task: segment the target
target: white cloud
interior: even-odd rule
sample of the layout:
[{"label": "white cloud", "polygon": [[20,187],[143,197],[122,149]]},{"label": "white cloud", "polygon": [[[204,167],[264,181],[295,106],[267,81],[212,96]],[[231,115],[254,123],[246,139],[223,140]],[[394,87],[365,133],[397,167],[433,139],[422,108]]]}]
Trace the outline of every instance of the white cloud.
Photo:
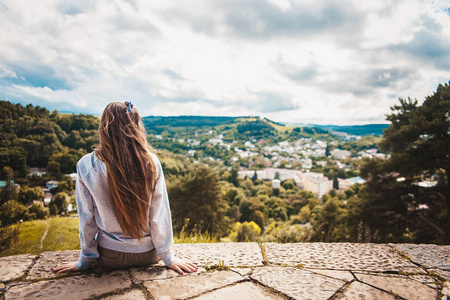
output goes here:
[{"label": "white cloud", "polygon": [[317,2],[304,0],[176,1],[67,1],[45,0],[34,6],[23,0],[6,0],[0,5],[1,35],[0,98],[18,102],[30,102],[53,109],[61,107],[98,114],[109,101],[132,100],[143,114],[162,115],[263,115],[278,121],[338,124],[378,123],[385,121],[385,115],[400,96],[422,99],[433,92],[439,83],[448,82],[450,65],[448,50],[450,43],[450,18],[445,1],[406,0],[398,1],[376,1],[362,4],[357,0]]}]

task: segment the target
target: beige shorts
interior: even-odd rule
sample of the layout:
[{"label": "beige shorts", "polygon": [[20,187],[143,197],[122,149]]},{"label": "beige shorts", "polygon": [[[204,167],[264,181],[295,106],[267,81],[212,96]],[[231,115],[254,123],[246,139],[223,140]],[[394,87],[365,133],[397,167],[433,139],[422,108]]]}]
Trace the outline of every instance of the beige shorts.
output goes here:
[{"label": "beige shorts", "polygon": [[100,266],[107,268],[116,269],[126,268],[133,267],[139,267],[149,265],[155,263],[160,259],[157,254],[155,249],[147,252],[141,253],[128,253],[116,251],[105,248],[98,246],[99,256],[98,262]]}]

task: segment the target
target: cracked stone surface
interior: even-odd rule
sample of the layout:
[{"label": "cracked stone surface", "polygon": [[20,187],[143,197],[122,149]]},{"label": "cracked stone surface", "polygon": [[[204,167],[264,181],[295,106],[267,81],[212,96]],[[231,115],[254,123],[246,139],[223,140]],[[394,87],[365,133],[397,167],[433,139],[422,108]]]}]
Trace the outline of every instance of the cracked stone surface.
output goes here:
[{"label": "cracked stone surface", "polygon": [[3,282],[18,278],[24,275],[36,256],[37,255],[26,254],[24,255],[20,255],[4,257],[0,258],[0,281],[4,281]]},{"label": "cracked stone surface", "polygon": [[435,289],[438,289],[439,287],[434,278],[429,276],[419,275],[408,275],[407,277],[420,283],[428,286]]},{"label": "cracked stone surface", "polygon": [[395,300],[394,296],[388,293],[384,292],[365,284],[358,282],[353,282],[341,293],[339,293],[335,299],[357,300],[366,299],[376,299],[391,300],[389,299]]},{"label": "cracked stone surface", "polygon": [[448,271],[437,269],[430,269],[427,271],[431,271],[433,272],[442,278],[447,281],[450,281],[450,271]]},{"label": "cracked stone surface", "polygon": [[99,278],[93,275],[69,277],[32,283],[13,286],[6,291],[5,295],[5,299],[32,299],[36,298],[47,299],[62,299],[66,300],[77,299],[83,299],[95,297],[122,289],[128,288],[132,285],[127,271],[116,271],[109,274],[105,274]]},{"label": "cracked stone surface", "polygon": [[403,257],[387,245],[379,244],[328,243],[288,243],[284,244],[272,243],[264,243],[268,263],[282,264],[292,266],[301,265],[307,268],[316,269],[345,270],[382,271],[420,273],[425,273],[425,271]]},{"label": "cracked stone surface", "polygon": [[342,280],[346,282],[349,282],[356,278],[348,271],[344,271],[326,270],[321,270],[313,269],[315,270],[311,270],[311,272],[331,277]]},{"label": "cracked stone surface", "polygon": [[33,266],[26,278],[28,280],[44,279],[49,278],[54,278],[58,276],[57,274],[53,273],[50,269],[60,263],[77,261],[79,259],[80,251],[78,250],[64,250],[66,251],[45,252],[41,254],[36,262]]},{"label": "cracked stone surface", "polygon": [[175,277],[164,280],[156,280],[144,282],[143,284],[155,299],[183,299],[199,295],[206,292],[232,284],[243,279],[243,277],[236,273],[231,271],[218,271],[211,273],[206,273],[195,276],[183,276]]},{"label": "cracked stone surface", "polygon": [[230,270],[235,272],[239,274],[244,277],[248,275],[252,272],[253,269],[251,268],[230,268]]},{"label": "cracked stone surface", "polygon": [[[176,244],[174,247],[179,257],[195,263],[199,268],[197,273],[181,275],[163,266],[162,262],[146,267],[129,269],[111,272],[101,268],[95,268],[86,274],[72,273],[56,276],[49,269],[55,265],[65,261],[74,261],[78,259],[79,251],[65,251],[45,252],[39,256],[31,255],[22,255],[0,258],[0,295],[4,300],[15,299],[98,299],[147,299],[151,297],[158,299],[182,299],[186,298],[207,299],[280,299],[287,297],[298,299],[394,299],[396,294],[403,299],[436,299],[439,294],[443,300],[450,300],[450,270],[445,269],[448,258],[447,246],[425,245],[398,245],[331,243],[310,243],[288,244],[265,243],[262,248],[267,256],[267,265],[262,264],[263,253],[257,243],[235,243],[209,244]],[[206,266],[218,265],[221,261],[231,269],[227,271],[207,271]],[[400,251],[414,260],[414,262],[401,255]],[[408,253],[397,249],[401,248]]]},{"label": "cracked stone surface", "polygon": [[174,247],[177,257],[193,263],[199,266],[204,266],[217,265],[221,261],[223,261],[225,265],[230,267],[245,266],[262,266],[262,255],[260,247],[257,243],[206,243],[202,244],[198,243],[199,244],[175,244]]},{"label": "cracked stone surface", "polygon": [[248,282],[244,282],[235,285],[219,289],[202,295],[194,299],[200,299],[204,300],[209,299],[228,299],[251,300],[258,299],[265,300],[269,300],[284,299],[280,296],[276,296],[276,295],[266,291],[261,287],[253,283]]},{"label": "cracked stone surface", "polygon": [[145,281],[156,280],[166,279],[174,277],[183,276],[194,276],[206,272],[206,269],[199,267],[197,272],[191,274],[189,273],[182,275],[175,271],[167,268],[158,267],[154,267],[150,266],[151,267],[138,268],[134,268],[130,270],[133,283],[139,284]]},{"label": "cracked stone surface", "polygon": [[345,283],[345,281],[313,273],[306,270],[299,269],[288,267],[264,267],[260,268],[256,268],[251,276],[251,278],[267,286],[283,293],[290,297],[297,299],[328,299],[336,293]]},{"label": "cracked stone surface", "polygon": [[445,296],[450,299],[450,284],[449,282],[445,282],[442,290],[442,295]]},{"label": "cracked stone surface", "polygon": [[427,244],[391,244],[394,248],[400,251],[409,257],[415,262],[427,268],[437,268],[446,270],[450,270],[450,246],[446,246]]},{"label": "cracked stone surface", "polygon": [[101,298],[103,300],[143,300],[147,299],[147,298],[143,291],[142,291],[138,289],[134,289],[136,290],[132,290],[119,295],[114,295]]},{"label": "cracked stone surface", "polygon": [[361,274],[354,274],[358,279],[363,282],[383,290],[389,292],[396,294],[403,298],[408,299],[436,299],[437,295],[437,291],[431,288],[426,285],[410,279],[406,278],[402,276],[384,276]]}]

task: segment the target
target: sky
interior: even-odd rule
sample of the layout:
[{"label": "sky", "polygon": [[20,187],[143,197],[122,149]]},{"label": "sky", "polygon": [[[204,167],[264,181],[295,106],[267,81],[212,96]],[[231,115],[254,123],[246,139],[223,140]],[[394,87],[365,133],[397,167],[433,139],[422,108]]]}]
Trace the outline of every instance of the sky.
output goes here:
[{"label": "sky", "polygon": [[41,0],[37,2],[18,0],[0,0],[0,99],[17,103],[38,105],[67,112],[100,114],[107,103],[114,101],[132,101],[142,116],[163,115],[262,116],[278,122],[345,125],[387,123],[386,116],[399,99],[411,97],[421,102],[436,91],[438,85],[448,83],[450,78],[450,1],[394,0],[361,1],[345,0],[310,1],[306,0],[224,0],[142,1],[138,0],[88,1]]}]

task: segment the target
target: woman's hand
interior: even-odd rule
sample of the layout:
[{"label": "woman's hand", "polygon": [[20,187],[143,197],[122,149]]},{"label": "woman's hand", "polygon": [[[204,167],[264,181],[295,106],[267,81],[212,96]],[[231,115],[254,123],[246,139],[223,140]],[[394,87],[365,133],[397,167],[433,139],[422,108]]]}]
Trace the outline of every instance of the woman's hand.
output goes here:
[{"label": "woman's hand", "polygon": [[81,270],[77,267],[77,262],[66,262],[54,268],[52,268],[49,270],[58,274],[64,272],[76,272]]},{"label": "woman's hand", "polygon": [[170,265],[168,267],[178,272],[182,275],[184,274],[183,270],[189,273],[196,272],[198,268],[193,264],[188,262],[185,262],[182,260],[177,259],[177,260]]}]

